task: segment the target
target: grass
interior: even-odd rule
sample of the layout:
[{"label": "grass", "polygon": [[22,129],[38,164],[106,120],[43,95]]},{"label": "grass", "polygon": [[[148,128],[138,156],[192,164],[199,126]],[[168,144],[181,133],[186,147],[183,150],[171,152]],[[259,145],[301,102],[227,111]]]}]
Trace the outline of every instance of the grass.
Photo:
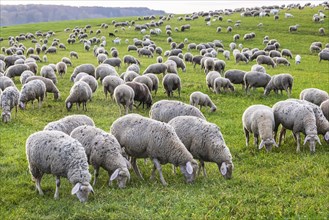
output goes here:
[{"label": "grass", "polygon": [[[120,116],[118,108],[111,100],[105,100],[101,84],[94,95],[93,101],[88,104],[88,111],[77,111],[75,107],[67,113],[64,102],[72,85],[69,79],[74,67],[84,63],[98,64],[91,52],[85,52],[81,44],[68,45],[66,41],[68,34],[63,31],[66,27],[84,26],[90,24],[95,33],[103,22],[110,24],[113,19],[93,19],[89,20],[42,23],[4,27],[0,27],[0,36],[5,38],[0,47],[8,47],[7,36],[15,36],[21,33],[52,30],[56,32],[56,37],[66,44],[67,49],[54,55],[48,54],[49,63],[57,63],[64,56],[68,57],[71,50],[78,51],[79,60],[72,59],[74,66],[68,68],[68,73],[59,81],[58,86],[61,92],[61,100],[55,101],[49,95],[41,109],[32,109],[31,104],[27,104],[27,110],[19,112],[8,125],[0,122],[0,216],[4,219],[232,219],[255,219],[263,218],[270,219],[285,218],[308,219],[329,219],[328,203],[329,199],[329,169],[328,165],[329,147],[321,138],[322,146],[317,145],[315,155],[310,155],[308,146],[302,147],[301,153],[296,154],[296,145],[289,131],[283,146],[267,153],[251,146],[246,148],[242,127],[241,116],[245,109],[252,104],[263,104],[271,106],[278,101],[287,99],[287,94],[276,95],[272,92],[268,97],[264,97],[260,88],[248,95],[237,85],[235,93],[213,94],[207,89],[204,73],[188,63],[186,73],[179,72],[182,82],[182,93],[180,99],[175,93],[174,99],[188,103],[189,95],[196,90],[209,94],[219,109],[213,114],[207,109],[202,110],[208,121],[215,123],[220,127],[226,142],[232,153],[235,168],[232,180],[224,180],[214,163],[206,163],[208,177],[199,176],[193,185],[185,184],[181,173],[174,175],[169,164],[162,167],[164,176],[170,186],[163,187],[158,178],[155,182],[149,180],[152,164],[138,161],[141,170],[146,180],[141,182],[131,170],[131,180],[126,189],[120,190],[117,186],[107,187],[107,173],[101,169],[99,181],[95,187],[95,196],[90,196],[89,203],[81,204],[76,197],[70,195],[71,185],[66,179],[62,181],[59,201],[54,200],[55,178],[50,175],[45,175],[42,184],[46,196],[38,196],[28,170],[25,152],[25,141],[30,134],[43,129],[46,124],[70,114],[85,114],[93,118],[97,127],[108,131],[113,121]],[[237,41],[249,48],[264,48],[262,41],[265,35],[278,40],[282,48],[289,48],[295,56],[298,52],[302,57],[301,65],[295,65],[292,59],[290,67],[280,66],[274,69],[266,67],[269,74],[290,73],[295,77],[292,98],[298,98],[301,91],[305,88],[314,87],[328,91],[329,79],[328,62],[318,62],[317,54],[310,54],[309,45],[314,41],[328,42],[328,35],[322,37],[318,33],[319,27],[328,27],[328,22],[317,24],[312,22],[312,15],[318,11],[320,7],[312,9],[308,8],[301,10],[289,10],[296,17],[284,20],[284,10],[280,12],[280,21],[274,21],[273,17],[257,18],[243,18],[237,13],[230,16],[224,16],[224,21],[212,22],[212,26],[208,27],[201,17],[197,20],[188,22],[180,21],[175,18],[165,22],[161,29],[169,23],[173,28],[187,23],[191,23],[191,30],[184,33],[173,32],[173,40],[180,43],[186,37],[192,42],[200,43],[220,39],[227,48],[234,34],[238,33],[242,36],[252,31],[256,33],[256,38],[250,41]],[[108,30],[102,29],[102,34],[107,37],[107,50],[114,46],[118,48],[120,59],[127,53],[126,44],[114,45],[108,36],[108,32],[114,32],[114,28],[111,24]],[[224,31],[230,23],[225,22],[228,18],[234,21],[241,20],[241,28],[234,27],[232,33],[216,33],[217,26],[221,26]],[[123,31],[119,29],[117,36],[132,43],[133,38],[142,38],[141,34],[132,30]],[[255,62],[247,64],[236,64],[232,59],[226,62],[226,69],[238,69],[249,70]],[[167,37],[164,33],[151,39],[165,50],[170,49],[166,41]],[[150,64],[155,62],[155,58],[141,58],[141,72]],[[154,98],[154,102],[166,98],[162,86]],[[288,27],[297,23],[301,25],[297,33],[288,33]],[[134,109],[133,112],[148,116],[148,109]],[[25,47],[35,46],[29,41],[23,41]],[[120,21],[136,19],[136,17],[114,19]],[[21,88],[18,78],[14,78],[16,85]],[[261,21],[264,25],[261,30],[257,26]],[[39,70],[46,63],[39,63]],[[119,72],[123,72],[127,67],[123,66]],[[219,54],[218,59],[225,59]],[[195,55],[199,51],[191,51]],[[137,57],[135,52],[129,53]]]}]

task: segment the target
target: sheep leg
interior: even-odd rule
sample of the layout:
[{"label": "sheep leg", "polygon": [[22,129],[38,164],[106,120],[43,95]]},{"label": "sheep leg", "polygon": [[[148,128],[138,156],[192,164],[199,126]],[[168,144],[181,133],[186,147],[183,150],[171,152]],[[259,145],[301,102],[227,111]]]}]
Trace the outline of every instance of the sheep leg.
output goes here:
[{"label": "sheep leg", "polygon": [[144,180],[144,178],[143,178],[137,165],[136,158],[134,157],[132,157],[132,159],[131,163],[134,170],[136,174],[140,179]]},{"label": "sheep leg", "polygon": [[249,132],[245,127],[244,130],[246,141],[246,146],[249,146]]},{"label": "sheep leg", "polygon": [[94,167],[94,178],[93,185],[95,185],[97,181],[97,179],[99,175],[99,167]]},{"label": "sheep leg", "polygon": [[153,160],[154,165],[158,171],[160,176],[161,184],[162,182],[163,186],[167,186],[168,185],[165,180],[163,176],[162,171],[161,165],[157,159],[155,157]]},{"label": "sheep leg", "polygon": [[205,165],[203,160],[200,160],[200,168],[198,172],[198,176],[200,173],[202,168],[203,172],[203,174],[206,178],[207,174],[205,169]]},{"label": "sheep leg", "polygon": [[279,141],[279,146],[281,146],[282,140],[285,136],[286,130],[284,127],[282,127],[280,132]]},{"label": "sheep leg", "polygon": [[300,133],[298,132],[294,135],[296,136],[297,146],[296,152],[299,153],[300,151]]},{"label": "sheep leg", "polygon": [[59,194],[60,180],[60,176],[56,176],[56,188],[54,196],[55,199],[59,199]]},{"label": "sheep leg", "polygon": [[154,165],[152,169],[151,176],[150,175],[150,180],[154,180],[155,176],[156,166]]},{"label": "sheep leg", "polygon": [[39,194],[40,195],[44,195],[44,194],[41,188],[41,177],[37,178],[35,178],[36,184],[36,189],[38,190]]},{"label": "sheep leg", "polygon": [[174,165],[172,165],[173,173],[176,174],[176,166]]},{"label": "sheep leg", "polygon": [[258,134],[254,133],[254,144],[257,149],[258,146]]}]

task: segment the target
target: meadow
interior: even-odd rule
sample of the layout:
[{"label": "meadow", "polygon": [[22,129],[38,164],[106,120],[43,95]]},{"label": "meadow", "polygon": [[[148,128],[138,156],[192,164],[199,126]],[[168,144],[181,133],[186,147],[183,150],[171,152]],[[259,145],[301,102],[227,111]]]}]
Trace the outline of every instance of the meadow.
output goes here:
[{"label": "meadow", "polygon": [[[0,218],[5,219],[284,219],[329,219],[329,145],[320,137],[322,145],[317,145],[315,154],[311,155],[308,145],[302,147],[300,153],[296,153],[296,144],[289,130],[283,145],[268,152],[255,148],[251,137],[250,147],[246,147],[241,118],[245,109],[254,104],[262,104],[271,106],[277,102],[288,98],[286,93],[277,95],[272,92],[266,98],[263,94],[263,89],[259,88],[247,95],[239,85],[235,85],[236,91],[219,94],[212,93],[207,87],[203,70],[188,63],[186,73],[179,71],[182,82],[182,92],[180,98],[176,93],[170,98],[188,103],[190,94],[198,90],[208,94],[218,107],[217,112],[210,112],[208,107],[201,110],[209,121],[218,125],[232,154],[235,167],[232,180],[225,180],[220,174],[215,163],[206,163],[208,177],[198,176],[194,184],[186,184],[181,173],[173,174],[170,163],[163,166],[164,177],[168,183],[167,187],[162,186],[157,176],[155,181],[149,180],[153,164],[139,159],[138,164],[145,179],[141,182],[131,169],[131,179],[125,189],[119,189],[115,183],[112,187],[107,186],[108,174],[101,169],[98,182],[94,187],[95,195],[91,195],[87,203],[82,205],[75,196],[70,195],[72,185],[63,177],[60,192],[60,200],[54,200],[55,178],[49,174],[43,177],[42,185],[45,195],[39,196],[29,173],[25,150],[25,142],[28,136],[37,131],[42,130],[47,123],[72,114],[85,114],[91,117],[99,128],[108,131],[113,121],[120,116],[118,106],[110,99],[106,100],[100,82],[98,90],[94,93],[92,102],[87,103],[88,111],[78,110],[74,107],[68,113],[64,103],[71,87],[70,76],[76,66],[85,63],[98,65],[92,51],[86,52],[81,43],[67,44],[66,40],[69,34],[64,32],[65,28],[83,27],[89,23],[95,33],[102,22],[110,25],[97,37],[106,36],[107,42],[106,49],[117,47],[121,60],[126,53],[137,57],[137,52],[127,50],[126,38],[132,44],[134,38],[143,38],[141,33],[128,28],[124,31],[119,28],[116,34],[123,42],[119,45],[114,45],[107,33],[115,31],[111,20],[122,21],[135,20],[138,25],[148,21],[138,21],[136,17],[125,18],[114,18],[42,23],[0,27],[0,34],[5,40],[0,43],[0,47],[9,47],[7,37],[29,32],[34,33],[39,30],[43,32],[51,30],[56,33],[55,37],[67,46],[66,50],[58,50],[57,54],[48,54],[49,63],[58,63],[64,56],[69,57],[69,51],[79,52],[79,59],[72,58],[73,67],[68,67],[68,73],[62,78],[58,77],[58,87],[61,93],[61,99],[55,102],[50,94],[41,108],[33,108],[29,103],[26,110],[19,110],[16,116],[13,110],[13,120],[6,124],[0,121]],[[280,19],[276,21],[272,17],[241,17],[239,13],[223,17],[223,21],[212,21],[211,26],[206,26],[202,17],[193,21],[177,21],[178,14],[159,28],[164,32],[157,36],[150,36],[152,40],[165,51],[170,49],[164,29],[168,23],[172,28],[191,23],[191,30],[184,32],[173,32],[172,37],[176,43],[182,42],[186,38],[191,42],[199,43],[221,40],[227,50],[234,34],[242,35],[255,31],[256,37],[251,41],[238,40],[244,47],[264,49],[263,39],[267,34],[270,39],[277,39],[282,48],[289,48],[294,56],[299,53],[302,57],[301,64],[295,65],[294,60],[290,60],[292,66],[265,67],[268,74],[290,73],[295,78],[291,98],[299,98],[299,94],[303,89],[313,87],[328,91],[329,85],[329,61],[318,62],[317,53],[311,54],[308,48],[312,42],[319,41],[324,44],[329,43],[328,34],[320,36],[317,30],[321,27],[328,29],[328,17],[324,23],[314,23],[311,16],[323,7],[307,8],[303,10],[293,9],[289,11],[295,17],[284,19],[284,10],[279,11]],[[231,69],[249,70],[255,62],[236,64],[231,55],[231,60],[226,61],[226,70]],[[141,73],[148,65],[157,62],[155,58],[138,58],[141,62]],[[153,97],[153,102],[167,98],[161,84],[157,95]],[[150,109],[134,108],[132,112],[147,116]],[[288,27],[297,23],[301,25],[296,33],[288,33]],[[22,42],[26,48],[35,46],[28,39]],[[232,33],[225,33],[228,25],[233,25]],[[21,89],[19,77],[15,77],[15,84]],[[240,28],[233,26],[236,20],[241,20]],[[123,73],[127,67],[123,64],[118,72]],[[222,27],[222,33],[215,33],[218,26]],[[39,70],[48,63],[38,63]],[[263,28],[256,27],[261,21]],[[192,50],[194,56],[200,51]],[[223,55],[219,54],[218,59],[224,59]],[[228,23],[226,19],[231,19],[233,23]],[[183,53],[188,52],[185,46]],[[93,173],[92,166],[89,171]]]}]

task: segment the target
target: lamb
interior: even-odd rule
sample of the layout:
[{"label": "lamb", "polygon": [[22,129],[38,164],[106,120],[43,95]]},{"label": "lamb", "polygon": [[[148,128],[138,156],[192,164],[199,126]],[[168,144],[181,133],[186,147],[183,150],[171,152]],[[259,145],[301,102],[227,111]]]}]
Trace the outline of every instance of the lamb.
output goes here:
[{"label": "lamb", "polygon": [[319,62],[321,62],[321,60],[325,60],[329,61],[329,52],[324,50],[322,51],[318,54],[319,58]]},{"label": "lamb", "polygon": [[232,156],[228,147],[227,147],[222,134],[219,127],[215,124],[207,122],[207,121],[194,116],[178,116],[168,122],[168,124],[174,128],[177,135],[187,149],[192,154],[194,158],[200,160],[200,168],[199,173],[203,169],[204,176],[206,176],[206,172],[204,164],[204,161],[211,162],[215,162],[217,165],[221,174],[227,179],[231,179],[234,166],[232,160]]},{"label": "lamb", "polygon": [[86,82],[82,81],[77,81],[79,82],[75,82],[70,91],[70,93],[65,102],[65,105],[68,111],[72,108],[73,104],[76,103],[77,107],[78,111],[80,106],[81,102],[83,105],[83,110],[87,111],[87,101],[92,99],[92,91],[90,87]]},{"label": "lamb", "polygon": [[242,120],[244,132],[246,140],[246,146],[250,145],[249,144],[249,133],[254,133],[254,144],[256,148],[259,142],[258,140],[260,135],[261,141],[258,148],[261,149],[265,146],[266,150],[270,151],[273,145],[278,146],[275,141],[273,137],[273,133],[275,125],[273,110],[269,107],[264,105],[252,105],[245,110],[242,116]]},{"label": "lamb", "polygon": [[67,71],[67,67],[66,63],[62,62],[58,62],[56,65],[56,69],[59,75],[62,77],[64,73],[65,74]]},{"label": "lamb", "polygon": [[284,90],[287,92],[288,96],[289,97],[290,97],[293,84],[293,79],[292,75],[288,74],[289,73],[286,73],[282,74],[273,75],[271,78],[271,79],[265,88],[264,93],[264,95],[268,95],[271,91],[272,90],[274,90],[275,93],[278,94],[279,89],[282,95],[282,90]]},{"label": "lamb", "polygon": [[73,57],[77,59],[79,58],[78,55],[78,53],[74,51],[71,51],[70,54],[71,59]]},{"label": "lamb", "polygon": [[329,96],[327,92],[326,91],[315,88],[309,88],[302,90],[300,94],[300,99],[305,100],[306,100],[319,106],[321,105],[321,103],[329,99]]},{"label": "lamb", "polygon": [[76,128],[80,126],[86,125],[91,126],[95,126],[94,121],[89,117],[85,115],[74,114],[74,115],[67,116],[56,121],[51,122],[46,125],[43,130],[48,131],[60,131],[68,135],[70,135],[72,131]]},{"label": "lamb", "polygon": [[14,79],[15,76],[21,76],[21,74],[25,71],[30,69],[28,65],[24,64],[18,64],[11,66],[6,70],[5,75],[6,76],[10,78]]},{"label": "lamb", "polygon": [[217,77],[214,81],[214,86],[213,84],[214,89],[213,87],[215,93],[217,94],[221,93],[221,88],[223,88],[225,92],[226,91],[229,89],[233,92],[235,91],[235,89],[233,85],[230,81],[229,79],[220,77]]},{"label": "lamb", "polygon": [[156,63],[154,64],[150,64],[143,73],[143,74],[150,73],[156,74],[160,74],[162,73],[164,77],[165,73],[166,75],[167,69],[168,68],[166,64],[162,63]]},{"label": "lamb", "polygon": [[136,107],[139,107],[142,103],[142,107],[144,108],[144,104],[146,104],[146,107],[149,108],[152,104],[152,96],[150,91],[146,85],[142,83],[136,82],[126,82],[126,85],[130,86],[134,91],[134,101],[138,101],[141,103]]},{"label": "lamb", "polygon": [[297,54],[295,58],[295,63],[296,65],[300,64],[301,60],[301,56]]},{"label": "lamb", "polygon": [[131,112],[134,102],[134,98],[135,94],[133,89],[129,86],[125,84],[119,84],[114,90],[113,96],[115,101],[119,107],[120,113],[121,116],[121,110],[120,103],[125,109],[125,114],[128,114],[128,107]]},{"label": "lamb", "polygon": [[107,93],[109,92],[112,99],[114,91],[114,90],[117,86],[125,83],[124,80],[117,76],[113,75],[109,75],[104,78],[102,82],[103,86],[103,90],[106,98],[107,100]]},{"label": "lamb", "polygon": [[[39,80],[43,81],[46,87],[46,93],[47,93],[47,92],[55,94],[54,95],[54,100],[58,100],[60,96],[60,93],[58,89],[55,84],[51,80],[41,76],[31,76],[26,79],[25,83],[27,83],[34,80]],[[46,94],[44,94],[46,95],[48,95]]]},{"label": "lamb", "polygon": [[257,64],[262,65],[260,64],[264,64],[272,66],[273,69],[276,65],[272,58],[268,56],[264,55],[259,55],[256,60]]},{"label": "lamb", "polygon": [[133,82],[137,82],[145,84],[148,88],[151,93],[153,86],[153,82],[150,77],[146,75],[141,75],[143,76],[138,76],[133,79]]},{"label": "lamb", "polygon": [[88,161],[94,168],[94,180],[93,185],[95,185],[99,174],[99,168],[102,167],[108,172],[109,178],[108,184],[111,185],[113,180],[117,179],[119,188],[125,188],[127,180],[131,179],[130,178],[130,174],[128,168],[130,164],[122,155],[122,151],[121,147],[119,143],[114,136],[100,129],[93,126],[84,125],[76,128],[71,132],[70,136],[80,142],[84,148]]},{"label": "lamb", "polygon": [[170,100],[160,100],[152,105],[152,106],[149,113],[149,117],[155,120],[161,121],[167,123],[172,119],[178,116],[180,116],[189,115],[198,117],[202,119],[205,119],[205,117],[199,109],[194,106],[178,101]]},{"label": "lamb", "polygon": [[274,58],[276,65],[278,65],[282,64],[286,66],[290,66],[290,63],[286,58],[282,57],[278,57]]},{"label": "lamb", "polygon": [[[275,104],[272,108],[274,113],[275,125],[274,132],[276,137],[279,125],[282,124],[283,130],[288,129],[293,131],[293,134],[297,142],[297,147],[296,151],[300,153],[300,132],[304,133],[305,137],[304,141],[304,145],[309,141],[310,149],[311,153],[314,153],[316,144],[315,141],[317,141],[321,144],[318,136],[317,135],[316,119],[312,108],[307,105],[298,103],[294,101],[285,100],[287,101],[280,101]],[[282,136],[283,132],[281,131],[279,141],[279,147],[281,144]]]},{"label": "lamb", "polygon": [[44,66],[41,68],[40,75],[53,81],[54,84],[57,84],[57,78],[55,74],[55,72],[52,67],[48,65],[49,66]]},{"label": "lamb", "polygon": [[326,119],[329,121],[329,99],[326,99],[328,100],[322,102],[320,106],[321,109]]},{"label": "lamb", "polygon": [[106,59],[103,63],[104,64],[108,64],[114,67],[118,67],[118,70],[121,66],[121,62],[122,62],[120,58],[110,58]]},{"label": "lamb", "polygon": [[75,78],[80,72],[84,72],[90,75],[95,77],[95,66],[92,64],[83,64],[78,66],[74,69],[74,70],[71,76],[71,81],[73,82]]},{"label": "lamb", "polygon": [[197,106],[198,104],[201,111],[202,106],[210,107],[211,112],[215,112],[217,109],[216,105],[214,104],[208,95],[203,93],[199,91],[195,91],[197,92],[193,92],[190,96],[190,105]]},{"label": "lamb", "polygon": [[173,96],[173,91],[176,90],[178,91],[178,95],[180,98],[181,86],[181,81],[180,77],[177,74],[169,73],[163,77],[163,79],[162,83],[166,93],[168,97]]},{"label": "lamb", "polygon": [[281,54],[283,56],[290,57],[288,58],[292,59],[292,54],[290,50],[288,49],[282,49]]},{"label": "lamb", "polygon": [[11,87],[7,87],[1,94],[0,92],[0,99],[2,111],[1,117],[3,122],[6,123],[10,122],[11,118],[11,111],[15,106],[16,113],[17,115],[17,109],[20,93],[16,87],[10,86]]},{"label": "lamb", "polygon": [[25,84],[27,78],[31,76],[32,76],[36,75],[32,72],[33,71],[27,70],[23,72],[20,77],[20,81],[22,85]]},{"label": "lamb", "polygon": [[135,172],[141,179],[143,178],[139,170],[136,162],[137,158],[150,158],[153,162],[154,166],[152,172],[151,179],[154,179],[155,171],[157,169],[159,173],[161,182],[165,187],[167,184],[162,174],[161,164],[171,163],[175,166],[179,166],[188,183],[192,183],[194,181],[198,167],[197,163],[189,151],[185,147],[176,134],[174,128],[167,124],[135,114],[130,114],[119,118],[113,122],[110,131],[117,139],[120,144],[125,150],[128,155],[132,157],[132,166]]},{"label": "lamb", "polygon": [[89,182],[90,182],[91,176],[88,170],[89,167],[84,149],[79,142],[62,132],[56,131],[39,131],[29,136],[26,142],[26,154],[29,165],[29,169],[33,179],[36,183],[36,187],[40,195],[44,195],[44,194],[41,188],[41,180],[44,173],[52,174],[56,176],[56,190],[54,196],[55,200],[59,198],[60,177],[68,178],[69,182],[74,185],[71,194],[77,196],[80,202],[86,202],[88,198],[89,192],[94,193],[93,189]]},{"label": "lamb", "polygon": [[41,108],[42,104],[46,91],[46,86],[44,82],[40,80],[33,80],[23,85],[22,89],[21,90],[21,94],[19,100],[19,105],[21,109],[25,109],[27,101],[31,101],[33,106],[34,109],[34,100],[37,99],[39,108]]},{"label": "lamb", "polygon": [[242,70],[234,69],[229,69],[231,70],[227,70],[224,74],[224,77],[230,80],[231,83],[236,84],[241,84],[243,89],[244,87],[244,76],[246,72]]},{"label": "lamb", "polygon": [[167,59],[170,60],[174,61],[177,65],[177,68],[179,68],[184,72],[186,72],[186,66],[183,60],[177,56],[171,56]]},{"label": "lamb", "polygon": [[101,64],[98,66],[97,67],[95,71],[95,76],[96,80],[100,79],[101,83],[102,83],[105,77],[108,76],[119,76],[115,68],[112,66],[108,64]]},{"label": "lamb", "polygon": [[247,72],[244,77],[245,86],[245,90],[247,94],[249,90],[249,88],[254,87],[254,88],[258,87],[262,87],[265,89],[267,85],[271,79],[271,76],[268,74],[260,72],[253,71]]},{"label": "lamb", "polygon": [[6,88],[10,86],[16,87],[16,86],[13,80],[10,78],[6,76],[0,76],[0,90],[4,91],[5,89]]},{"label": "lamb", "polygon": [[216,71],[210,71],[206,76],[206,82],[209,89],[210,89],[210,88],[214,90],[214,80],[219,77],[221,77],[220,73]]},{"label": "lamb", "polygon": [[155,96],[156,94],[158,89],[159,81],[158,77],[154,74],[152,73],[148,73],[144,74],[144,75],[149,77],[152,81],[152,85],[153,85],[151,90],[149,91],[155,91]]}]

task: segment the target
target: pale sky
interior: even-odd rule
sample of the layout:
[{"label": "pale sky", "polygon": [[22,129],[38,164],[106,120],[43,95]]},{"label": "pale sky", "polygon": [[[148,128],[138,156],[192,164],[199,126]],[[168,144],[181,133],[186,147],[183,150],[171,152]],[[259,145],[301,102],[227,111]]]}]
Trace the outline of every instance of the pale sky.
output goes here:
[{"label": "pale sky", "polygon": [[51,0],[33,0],[35,1],[27,0],[1,0],[0,3],[2,5],[35,4],[60,5],[77,6],[92,6],[115,7],[147,7],[151,9],[163,10],[169,13],[189,13],[201,11],[206,11],[220,9],[224,9],[228,8],[233,9],[243,7],[251,7],[269,5],[279,5],[279,6],[283,4],[287,5],[293,3],[299,3],[302,5],[309,2],[316,5],[317,5],[325,1],[310,1],[304,0],[288,1],[278,0],[280,1],[266,0],[242,0],[238,1],[234,0],[233,1],[225,0],[213,0],[209,1],[194,0],[190,1],[182,0],[169,0],[165,1],[161,0],[133,1],[123,0],[119,1],[113,0],[115,1],[93,0],[94,1],[86,0],[67,0],[59,0],[55,1]]}]

